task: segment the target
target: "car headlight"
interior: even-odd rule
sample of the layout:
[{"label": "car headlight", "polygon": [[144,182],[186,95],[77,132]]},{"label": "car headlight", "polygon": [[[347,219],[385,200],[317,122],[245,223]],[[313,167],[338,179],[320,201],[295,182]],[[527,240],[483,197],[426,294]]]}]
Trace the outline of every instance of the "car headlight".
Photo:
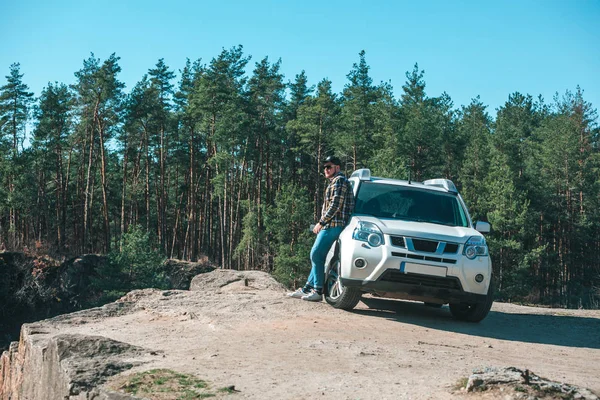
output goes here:
[{"label": "car headlight", "polygon": [[366,242],[373,247],[377,247],[384,243],[383,236],[381,231],[377,225],[373,223],[364,221],[360,221],[357,226],[354,230],[352,235],[353,239]]},{"label": "car headlight", "polygon": [[481,236],[474,236],[469,238],[465,244],[463,253],[468,259],[473,259],[479,256],[488,256],[488,248],[485,239]]}]

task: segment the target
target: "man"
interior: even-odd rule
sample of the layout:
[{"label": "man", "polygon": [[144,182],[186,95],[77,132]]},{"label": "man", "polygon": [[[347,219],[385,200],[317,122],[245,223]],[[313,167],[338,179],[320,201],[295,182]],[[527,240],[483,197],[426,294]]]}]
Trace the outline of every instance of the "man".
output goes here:
[{"label": "man", "polygon": [[326,189],[321,218],[312,231],[317,235],[310,254],[312,268],[305,286],[292,293],[288,293],[288,297],[299,298],[308,301],[322,301],[324,278],[325,263],[327,255],[332,245],[338,238],[344,228],[348,223],[354,207],[354,197],[351,185],[341,170],[341,164],[340,159],[334,156],[329,156],[324,161],[324,173],[329,182]]}]

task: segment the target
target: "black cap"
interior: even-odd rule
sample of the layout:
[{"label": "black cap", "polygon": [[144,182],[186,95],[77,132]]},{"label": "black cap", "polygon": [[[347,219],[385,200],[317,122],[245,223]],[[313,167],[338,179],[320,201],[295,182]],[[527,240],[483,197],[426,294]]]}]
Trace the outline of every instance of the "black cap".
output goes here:
[{"label": "black cap", "polygon": [[322,162],[325,163],[330,163],[339,166],[341,166],[341,162],[339,158],[335,156],[329,156]]}]

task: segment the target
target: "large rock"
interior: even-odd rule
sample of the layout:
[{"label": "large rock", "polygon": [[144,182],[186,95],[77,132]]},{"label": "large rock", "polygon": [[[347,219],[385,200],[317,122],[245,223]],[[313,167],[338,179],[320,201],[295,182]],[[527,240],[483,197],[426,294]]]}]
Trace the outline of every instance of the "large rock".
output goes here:
[{"label": "large rock", "polygon": [[47,257],[32,256],[16,252],[1,252],[0,257],[0,351],[6,346],[12,337],[16,337],[22,323],[30,322],[81,309],[95,294],[90,291],[90,278],[96,274],[96,270],[106,262],[106,257],[91,254],[72,258],[63,262]]},{"label": "large rock", "polygon": [[487,367],[475,370],[468,380],[466,390],[470,392],[495,390],[500,388],[505,389],[510,388],[516,391],[513,395],[507,394],[504,398],[533,400],[542,399],[565,399],[598,400],[597,396],[587,389],[564,383],[557,382],[542,378],[530,371],[521,369],[514,367],[505,367],[501,368],[493,367]]},{"label": "large rock", "polygon": [[164,265],[164,271],[169,280],[169,285],[171,289],[187,290],[190,288],[190,284],[193,278],[198,275],[213,271],[215,267],[206,257],[202,257],[199,261],[193,262],[171,259],[167,260]]},{"label": "large rock", "polygon": [[[23,325],[19,342],[13,342],[8,351],[3,353],[0,359],[0,400],[59,399],[112,399],[125,398],[99,388],[109,377],[143,363],[142,357],[150,352],[142,348],[100,336],[61,333],[51,319],[46,322]],[[76,324],[83,323],[89,318],[105,318],[126,313],[131,308],[125,303],[117,303],[85,312],[72,314],[70,318],[57,318],[56,322]]]},{"label": "large rock", "polygon": [[[252,271],[243,272],[224,270],[216,270],[210,273],[204,273],[194,278],[193,288],[209,295],[187,297],[188,291],[147,289],[132,291],[117,301],[104,306],[62,315],[41,322],[23,325],[19,342],[13,342],[0,358],[0,400],[31,400],[66,399],[113,400],[136,399],[136,397],[117,392],[102,385],[111,377],[142,364],[162,359],[161,350],[148,350],[142,346],[130,344],[104,336],[78,333],[86,330],[87,326],[102,326],[104,322],[127,317],[136,313],[156,315],[160,318],[176,318],[183,321],[207,317],[191,308],[216,300],[213,294],[235,292],[241,290],[249,294],[261,293],[269,298],[275,295],[278,303],[284,288],[264,272]],[[242,303],[251,306],[245,310],[256,319],[254,297],[246,297]],[[172,267],[187,271],[193,270],[200,265],[182,265],[175,262]],[[179,276],[184,277],[187,273],[182,271]],[[78,282],[76,273],[73,282]],[[237,311],[231,315],[241,315]],[[261,307],[261,313],[267,312]]]},{"label": "large rock", "polygon": [[266,290],[282,292],[285,291],[285,287],[276,281],[267,273],[260,271],[241,271],[222,269],[216,273],[196,275],[192,280],[189,289],[190,291],[225,291]]}]

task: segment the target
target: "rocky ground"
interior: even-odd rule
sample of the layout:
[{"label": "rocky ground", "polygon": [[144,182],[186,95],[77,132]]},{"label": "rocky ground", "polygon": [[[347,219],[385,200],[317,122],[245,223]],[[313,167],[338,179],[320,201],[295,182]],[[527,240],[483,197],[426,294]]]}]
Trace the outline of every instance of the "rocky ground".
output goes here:
[{"label": "rocky ground", "polygon": [[[488,317],[478,325],[452,320],[447,306],[436,310],[419,303],[367,298],[352,312],[337,310],[325,303],[312,303],[286,297],[284,289],[265,273],[216,270],[193,278],[190,291],[173,290],[164,292],[149,290],[132,292],[115,304],[92,310],[62,316],[26,327],[24,338],[42,348],[52,342],[70,381],[71,398],[101,385],[105,393],[125,391],[140,374],[150,370],[166,370],[203,380],[211,387],[216,398],[291,399],[311,398],[332,399],[472,399],[596,398],[591,392],[600,393],[600,311],[537,308],[495,303]],[[534,374],[549,380],[591,389],[578,391],[565,385],[551,390],[544,386],[527,384],[527,380],[508,382],[471,376],[474,370],[484,373],[504,367],[519,367],[519,374]],[[4,353],[4,383],[0,377],[0,399],[19,382],[6,371],[10,356]],[[13,346],[12,362],[17,359],[17,347]],[[470,376],[472,392],[464,390]],[[84,348],[83,358],[76,354]],[[516,370],[508,369],[512,377]]]}]

